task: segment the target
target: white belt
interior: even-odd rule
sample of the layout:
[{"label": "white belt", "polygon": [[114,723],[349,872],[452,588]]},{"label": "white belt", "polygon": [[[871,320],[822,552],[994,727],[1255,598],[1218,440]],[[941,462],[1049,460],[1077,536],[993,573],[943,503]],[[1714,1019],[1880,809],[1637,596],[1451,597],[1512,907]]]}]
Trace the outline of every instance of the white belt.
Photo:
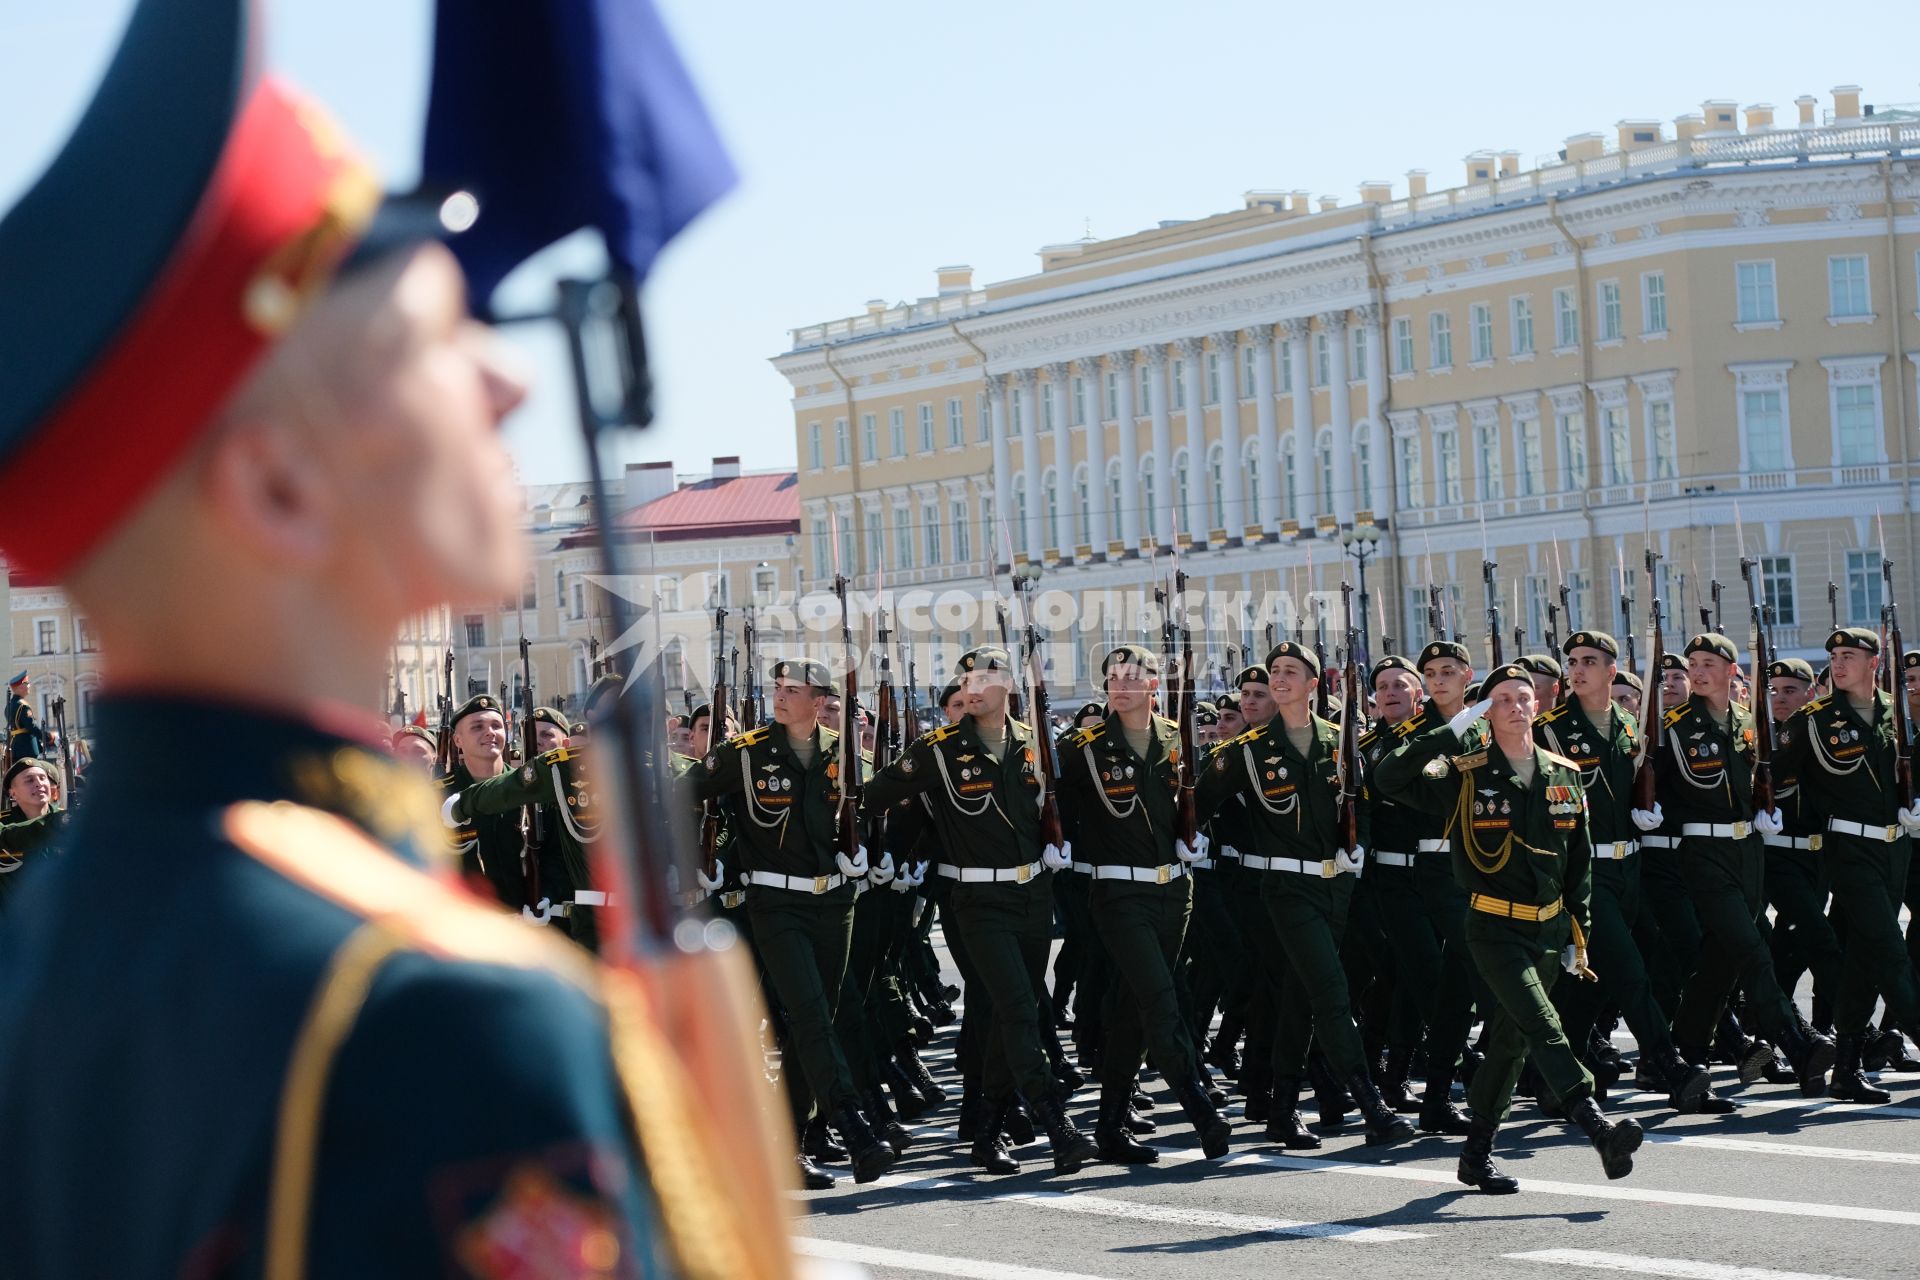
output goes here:
[{"label": "white belt", "polygon": [[1829,831],[1861,837],[1890,844],[1896,841],[1903,831],[1898,823],[1881,826],[1873,826],[1836,818],[1829,818],[1828,825]]},{"label": "white belt", "polygon": [[1040,860],[1020,867],[1006,868],[961,868],[951,864],[937,864],[936,869],[940,875],[966,883],[1009,882],[1026,883],[1039,874],[1045,865]]},{"label": "white belt", "polygon": [[1638,852],[1639,844],[1633,840],[1620,841],[1592,845],[1593,857],[1612,860],[1619,860]]},{"label": "white belt", "polygon": [[1288,858],[1269,858],[1242,854],[1242,866],[1255,870],[1288,872],[1330,879],[1337,874],[1336,864],[1332,858],[1317,862]]},{"label": "white belt", "polygon": [[1074,873],[1086,875],[1091,875],[1093,871],[1092,864],[1079,862],[1075,862],[1070,864],[1071,869]]},{"label": "white belt", "polygon": [[1682,823],[1681,834],[1687,837],[1712,837],[1742,839],[1752,833],[1753,829],[1750,823],[1742,821],[1728,824],[1720,823]]},{"label": "white belt", "polygon": [[589,890],[576,890],[571,901],[576,906],[606,906],[608,901],[608,895],[605,891]]},{"label": "white belt", "polygon": [[1218,864],[1215,858],[1208,857],[1185,864],[1189,871],[1206,870],[1213,870]]},{"label": "white belt", "polygon": [[806,877],[788,876],[770,872],[752,871],[749,875],[749,883],[757,886],[778,888],[817,895],[832,891],[846,882],[845,876],[838,873],[810,878]]},{"label": "white belt", "polygon": [[734,890],[721,893],[717,896],[722,907],[730,910],[738,907],[744,902],[746,895],[744,890]]},{"label": "white belt", "polygon": [[1153,867],[1140,867],[1120,865],[1094,865],[1091,872],[1096,880],[1118,880],[1149,883],[1165,884],[1185,876],[1188,869],[1184,864],[1177,863]]},{"label": "white belt", "polygon": [[1415,855],[1405,853],[1375,850],[1371,854],[1371,860],[1380,865],[1400,867],[1408,867],[1414,864]]},{"label": "white belt", "polygon": [[1449,842],[1445,837],[1436,839],[1422,839],[1417,842],[1417,848],[1419,852],[1445,852],[1449,850]]},{"label": "white belt", "polygon": [[1768,847],[1807,851],[1818,851],[1823,842],[1821,836],[1817,834],[1807,836],[1795,837],[1784,835],[1763,834],[1763,842]]},{"label": "white belt", "polygon": [[1670,835],[1650,835],[1639,836],[1639,844],[1642,849],[1671,849],[1677,846],[1677,839]]}]

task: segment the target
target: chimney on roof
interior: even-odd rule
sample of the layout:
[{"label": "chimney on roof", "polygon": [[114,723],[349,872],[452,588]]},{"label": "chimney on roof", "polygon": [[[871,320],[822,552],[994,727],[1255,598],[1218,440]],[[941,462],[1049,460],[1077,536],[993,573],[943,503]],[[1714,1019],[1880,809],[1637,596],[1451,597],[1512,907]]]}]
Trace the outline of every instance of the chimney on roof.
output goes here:
[{"label": "chimney on roof", "polygon": [[536,530],[545,530],[550,528],[552,523],[552,507],[546,503],[541,503],[534,506],[531,513],[532,527]]},{"label": "chimney on roof", "polygon": [[714,457],[712,461],[712,478],[717,480],[738,478],[741,473],[740,457],[736,455]]},{"label": "chimney on roof", "polygon": [[1679,116],[1674,119],[1675,138],[1685,142],[1698,136],[1705,130],[1705,118],[1697,112]]},{"label": "chimney on roof", "polygon": [[1858,122],[1862,117],[1860,102],[1861,88],[1855,85],[1840,85],[1832,90],[1834,105],[1833,110],[1835,124]]},{"label": "chimney on roof", "polygon": [[1428,185],[1428,172],[1421,169],[1411,169],[1407,173],[1409,197],[1415,199],[1427,195]]},{"label": "chimney on roof", "polygon": [[1565,141],[1564,159],[1571,163],[1597,159],[1604,155],[1604,136],[1596,131],[1569,136]]},{"label": "chimney on roof", "polygon": [[1734,100],[1707,100],[1702,105],[1702,114],[1706,123],[1705,132],[1710,135],[1738,133],[1737,104]]},{"label": "chimney on roof", "polygon": [[1504,150],[1499,153],[1499,174],[1502,178],[1516,176],[1520,171],[1520,155],[1519,151]]},{"label": "chimney on roof", "polygon": [[1304,189],[1297,189],[1291,192],[1290,210],[1297,215],[1303,215],[1311,212],[1311,192]]},{"label": "chimney on roof", "polygon": [[1756,103],[1745,108],[1745,129],[1748,134],[1774,129],[1774,105],[1767,103]]},{"label": "chimney on roof", "polygon": [[968,265],[951,265],[936,268],[938,295],[944,297],[971,292],[972,267]]},{"label": "chimney on roof", "polygon": [[1658,143],[1661,139],[1661,126],[1657,120],[1629,118],[1616,122],[1618,147],[1622,151],[1630,151]]},{"label": "chimney on roof", "polygon": [[631,463],[626,465],[623,483],[623,500],[626,508],[635,508],[672,493],[676,487],[673,465],[670,461]]},{"label": "chimney on roof", "polygon": [[1492,181],[1495,175],[1495,157],[1493,152],[1482,150],[1470,154],[1465,158],[1467,186],[1472,186]]},{"label": "chimney on roof", "polygon": [[1817,98],[1812,95],[1801,95],[1795,99],[1795,104],[1798,109],[1798,127],[1809,128],[1816,126],[1816,116]]},{"label": "chimney on roof", "polygon": [[1391,182],[1384,180],[1366,180],[1359,187],[1361,202],[1367,204],[1385,204],[1392,200]]},{"label": "chimney on roof", "polygon": [[1319,199],[1319,208],[1321,212],[1333,211],[1339,207],[1339,199],[1337,195],[1322,195]]}]

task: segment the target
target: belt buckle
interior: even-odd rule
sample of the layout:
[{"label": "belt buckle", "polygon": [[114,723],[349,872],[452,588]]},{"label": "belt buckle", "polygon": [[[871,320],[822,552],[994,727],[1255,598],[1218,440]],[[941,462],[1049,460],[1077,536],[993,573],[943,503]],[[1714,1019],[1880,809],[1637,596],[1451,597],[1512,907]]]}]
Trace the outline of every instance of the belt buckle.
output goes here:
[{"label": "belt buckle", "polygon": [[1622,841],[1618,841],[1613,843],[1611,855],[1612,860],[1623,860],[1627,854],[1628,842]]},{"label": "belt buckle", "polygon": [[1169,881],[1169,867],[1165,865],[1156,867],[1157,883],[1161,885],[1166,885]]},{"label": "belt buckle", "polygon": [[1030,865],[1023,865],[1016,869],[1016,882],[1023,884],[1028,882],[1031,877],[1031,869]]},{"label": "belt buckle", "polygon": [[822,875],[814,877],[813,886],[813,893],[819,895],[829,891],[828,886],[829,876]]},{"label": "belt buckle", "polygon": [[1885,840],[1888,844],[1892,843],[1897,839],[1898,829],[1897,824],[1890,824],[1885,828],[1886,834]]},{"label": "belt buckle", "polygon": [[1738,839],[1744,839],[1749,835],[1752,829],[1748,823],[1744,821],[1737,821],[1732,824],[1733,838]]},{"label": "belt buckle", "polygon": [[1809,851],[1819,851],[1823,848],[1824,840],[1823,835],[1819,833],[1809,835],[1807,847]]},{"label": "belt buckle", "polygon": [[1333,879],[1339,873],[1334,859],[1324,859],[1321,863],[1321,879]]}]

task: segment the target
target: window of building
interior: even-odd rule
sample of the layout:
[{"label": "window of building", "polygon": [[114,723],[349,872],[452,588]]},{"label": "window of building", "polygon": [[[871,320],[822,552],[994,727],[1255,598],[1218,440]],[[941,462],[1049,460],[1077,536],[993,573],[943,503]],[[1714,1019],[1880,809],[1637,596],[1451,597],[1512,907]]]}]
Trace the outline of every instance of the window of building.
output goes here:
[{"label": "window of building", "polygon": [[1775,322],[1779,319],[1773,260],[1736,263],[1737,304],[1736,319],[1739,324],[1759,324]]},{"label": "window of building", "polygon": [[1071,379],[1072,407],[1072,416],[1071,420],[1073,425],[1084,425],[1088,422],[1087,409],[1087,391],[1086,380],[1082,377],[1076,376]]},{"label": "window of building", "polygon": [[1450,317],[1446,312],[1435,312],[1430,315],[1429,327],[1430,351],[1429,367],[1433,369],[1449,369],[1452,364]]},{"label": "window of building", "polygon": [[1257,356],[1261,351],[1261,344],[1250,342],[1240,348],[1240,394],[1242,398],[1251,398],[1256,394],[1255,363]]},{"label": "window of building", "polygon": [[835,466],[846,467],[849,463],[848,421],[844,418],[837,418],[834,423],[835,439]]},{"label": "window of building", "polygon": [[936,566],[942,563],[944,537],[942,532],[939,503],[927,500],[922,507],[922,539],[925,561],[928,566]]},{"label": "window of building", "polygon": [[1122,475],[1119,463],[1117,459],[1109,463],[1107,483],[1107,521],[1109,538],[1118,538],[1121,529],[1122,493]]},{"label": "window of building", "polygon": [[1530,299],[1524,295],[1510,299],[1510,320],[1512,335],[1512,354],[1516,356],[1526,356],[1534,353],[1534,335]]},{"label": "window of building", "polygon": [[1828,260],[1830,315],[1835,318],[1866,317],[1870,315],[1870,305],[1866,255],[1831,256]]},{"label": "window of building", "polygon": [[933,405],[929,402],[923,402],[918,407],[920,452],[931,453],[935,448],[935,429]]},{"label": "window of building", "polygon": [[1364,426],[1355,432],[1354,442],[1355,482],[1356,503],[1370,502],[1372,474],[1371,433]]},{"label": "window of building", "polygon": [[1187,403],[1186,394],[1186,360],[1176,359],[1171,362],[1171,371],[1170,408],[1177,411],[1185,408]]},{"label": "window of building", "polygon": [[[484,648],[486,644],[486,634],[484,615],[470,614],[463,617],[467,648],[472,649]],[[42,647],[41,652],[51,652],[50,648]],[[576,606],[575,617],[580,615]],[[51,624],[42,623],[43,626]]]},{"label": "window of building", "polygon": [[1847,582],[1848,620],[1850,625],[1878,628],[1882,598],[1881,550],[1848,550],[1845,557]]},{"label": "window of building", "polygon": [[1571,288],[1558,288],[1553,293],[1555,313],[1555,346],[1558,351],[1577,347],[1580,343],[1579,314],[1574,292]]},{"label": "window of building", "polygon": [[[844,512],[839,523],[839,550],[840,564],[844,573],[851,575],[858,571],[855,556],[855,532],[850,512]],[[877,557],[875,564],[868,567],[877,567]]]},{"label": "window of building", "polygon": [[[1536,496],[1544,491],[1543,473],[1544,465],[1541,424],[1538,418],[1528,418],[1518,424],[1520,474],[1518,496]],[[1569,454],[1566,472],[1569,477],[1573,476],[1576,462],[1582,477],[1585,471],[1584,448],[1582,444],[1578,455]]]},{"label": "window of building", "polygon": [[[870,462],[877,459],[877,419],[875,414],[868,413],[861,416],[861,456],[863,461]],[[902,442],[896,439],[894,446],[894,453],[897,457],[902,450]]]},{"label": "window of building", "polygon": [[1152,381],[1149,375],[1149,366],[1143,362],[1138,368],[1138,384],[1136,397],[1138,413],[1143,416],[1151,415],[1153,411],[1151,392]]},{"label": "window of building", "polygon": [[1775,390],[1750,390],[1742,393],[1742,417],[1747,469],[1750,473],[1784,472],[1787,464],[1786,419],[1782,392]]},{"label": "window of building", "polygon": [[1497,422],[1476,423],[1475,435],[1478,496],[1480,500],[1498,500],[1504,496],[1503,464],[1500,452],[1499,432]]},{"label": "window of building", "polygon": [[1009,439],[1014,438],[1022,429],[1023,415],[1027,412],[1023,392],[1017,387],[1009,391],[1009,419],[1007,425],[1007,434]]},{"label": "window of building", "polygon": [[1588,482],[1587,450],[1584,412],[1556,414],[1557,433],[1559,437],[1562,461],[1562,486],[1566,492],[1576,492],[1586,489]]},{"label": "window of building", "polygon": [[75,640],[77,651],[82,653],[95,652],[97,648],[97,640],[88,619],[83,616],[76,616],[74,623],[76,635]]},{"label": "window of building", "polygon": [[1226,479],[1223,448],[1216,444],[1209,454],[1208,474],[1211,521],[1209,528],[1224,529],[1226,524],[1225,513]]},{"label": "window of building", "polygon": [[729,575],[724,572],[717,572],[708,578],[708,595],[704,606],[710,610],[716,607],[731,607],[731,580]]},{"label": "window of building", "polygon": [[1084,466],[1076,473],[1074,485],[1074,506],[1076,537],[1076,545],[1090,545],[1092,540],[1090,514],[1090,486],[1087,472]]},{"label": "window of building", "polygon": [[823,455],[822,424],[818,422],[810,422],[807,428],[808,465],[810,470],[818,472],[823,466]]},{"label": "window of building", "polygon": [[1463,501],[1463,487],[1458,435],[1453,429],[1434,432],[1437,475],[1437,501],[1444,505],[1457,505]]},{"label": "window of building", "polygon": [[911,517],[905,507],[896,507],[891,509],[895,538],[895,566],[901,569],[912,569],[916,566],[914,528]]},{"label": "window of building", "polygon": [[1621,340],[1623,332],[1622,310],[1619,284],[1615,281],[1602,281],[1598,287],[1598,340],[1604,342]]},{"label": "window of building", "polygon": [[907,451],[904,410],[900,407],[889,410],[889,426],[890,452],[892,457],[904,457]]},{"label": "window of building", "polygon": [[1314,335],[1314,385],[1321,386],[1330,385],[1332,378],[1331,367],[1330,334],[1325,330],[1317,330]]},{"label": "window of building", "polygon": [[1040,429],[1049,432],[1055,427],[1055,404],[1057,387],[1050,383],[1035,385],[1040,408]]},{"label": "window of building", "polygon": [[[1403,611],[1399,635],[1406,638],[1403,648],[1410,653],[1414,651],[1422,644],[1419,638],[1428,634],[1431,622],[1429,594],[1424,586],[1403,586]],[[1422,566],[1416,562],[1412,569],[1417,570]],[[1406,576],[1415,576],[1411,572]]]},{"label": "window of building", "polygon": [[964,441],[964,422],[963,401],[958,398],[950,398],[947,402],[947,443],[949,447],[960,447]]},{"label": "window of building", "polygon": [[1279,348],[1279,364],[1278,371],[1279,391],[1290,393],[1293,389],[1292,340],[1281,341]]},{"label": "window of building", "polygon": [[1623,407],[1603,409],[1603,429],[1605,441],[1607,474],[1609,485],[1626,485],[1632,483],[1630,436],[1627,410]]},{"label": "window of building", "polygon": [[1588,626],[1590,584],[1588,575],[1581,570],[1567,574],[1568,589],[1568,616],[1565,621],[1568,632]]},{"label": "window of building", "polygon": [[1669,480],[1677,478],[1677,442],[1674,424],[1673,404],[1663,400],[1647,402],[1646,410],[1652,459],[1652,473],[1650,478],[1656,480]]},{"label": "window of building", "polygon": [[1530,645],[1536,637],[1543,641],[1546,633],[1547,607],[1550,597],[1548,580],[1544,574],[1529,574],[1524,580],[1526,620],[1524,624]]},{"label": "window of building", "polygon": [[1642,275],[1642,329],[1645,334],[1665,334],[1668,330],[1667,299],[1664,272],[1650,272]]},{"label": "window of building", "polygon": [[993,426],[992,400],[985,391],[978,393],[976,409],[977,419],[977,439],[979,443],[990,443]]},{"label": "window of building", "polygon": [[754,600],[756,604],[766,604],[772,601],[777,590],[777,571],[770,566],[760,565],[755,568],[753,575],[753,586]]},{"label": "window of building", "polygon": [[971,541],[971,531],[967,505],[963,499],[953,499],[950,503],[950,516],[952,535],[953,558],[956,564],[964,564],[972,560]]},{"label": "window of building", "polygon": [[1470,349],[1472,362],[1477,363],[1493,360],[1493,329],[1490,307],[1484,303],[1473,303],[1470,308]]},{"label": "window of building", "polygon": [[1221,398],[1220,365],[1220,353],[1216,351],[1207,351],[1205,362],[1205,378],[1204,403],[1218,403]]},{"label": "window of building", "polygon": [[1203,531],[1199,530],[1193,505],[1193,495],[1188,454],[1184,450],[1177,454],[1173,479],[1174,487],[1173,503],[1178,513],[1174,533],[1176,537],[1183,532],[1198,541]]},{"label": "window of building", "polygon": [[877,568],[885,562],[885,525],[879,508],[865,510],[866,552],[868,569]]},{"label": "window of building", "polygon": [[1043,483],[1045,530],[1046,545],[1056,549],[1062,546],[1060,535],[1060,502],[1058,474],[1050,469],[1044,476]]},{"label": "window of building", "polygon": [[1109,370],[1104,373],[1105,401],[1106,407],[1105,416],[1110,419],[1118,419],[1119,415],[1118,383],[1119,377],[1117,371]]},{"label": "window of building", "polygon": [[[816,522],[813,528],[813,541],[814,575],[816,579],[823,580],[831,575],[831,554],[828,526],[822,522]],[[575,617],[579,617],[577,598],[576,594]]]},{"label": "window of building", "polygon": [[1772,555],[1759,558],[1759,569],[1763,601],[1772,611],[1774,622],[1781,627],[1792,627],[1798,625],[1792,556]]},{"label": "window of building", "polygon": [[1155,462],[1150,456],[1142,461],[1141,476],[1141,491],[1145,517],[1144,524],[1147,537],[1156,541],[1160,538],[1159,521],[1160,513],[1155,484]]},{"label": "window of building", "polygon": [[1402,316],[1394,318],[1393,325],[1395,358],[1394,373],[1412,373],[1415,367],[1415,352],[1411,318]]},{"label": "window of building", "polygon": [[1348,330],[1351,376],[1355,381],[1364,381],[1369,375],[1367,360],[1366,330],[1362,327],[1353,327]]},{"label": "window of building", "polygon": [[1317,454],[1319,477],[1319,497],[1318,510],[1327,513],[1335,512],[1333,497],[1334,491],[1332,438],[1330,429],[1321,433],[1318,443]]},{"label": "window of building", "polygon": [[1259,521],[1261,509],[1261,474],[1257,441],[1250,441],[1243,460],[1243,471],[1246,477],[1247,493],[1247,524]]},{"label": "window of building", "polygon": [[1298,494],[1298,460],[1293,440],[1289,438],[1281,449],[1282,475],[1282,518],[1297,519],[1299,515],[1297,498]]},{"label": "window of building", "polygon": [[1834,416],[1838,466],[1856,466],[1877,463],[1881,460],[1881,439],[1877,384],[1843,384],[1834,389]]}]

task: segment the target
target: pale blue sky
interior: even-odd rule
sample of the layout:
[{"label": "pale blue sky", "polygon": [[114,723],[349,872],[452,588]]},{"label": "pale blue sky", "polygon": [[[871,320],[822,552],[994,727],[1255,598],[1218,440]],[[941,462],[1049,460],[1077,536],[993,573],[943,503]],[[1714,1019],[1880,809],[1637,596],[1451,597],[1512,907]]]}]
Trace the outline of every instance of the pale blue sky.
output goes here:
[{"label": "pale blue sky", "polygon": [[[1041,244],[1131,232],[1159,221],[1237,209],[1247,188],[1308,189],[1354,201],[1359,181],[1428,169],[1435,189],[1459,184],[1463,156],[1476,149],[1518,148],[1529,165],[1574,132],[1607,131],[1622,117],[1672,118],[1713,97],[1772,102],[1789,122],[1795,96],[1856,82],[1877,105],[1920,100],[1913,7],[1892,2],[1848,7],[1832,22],[1798,4],[1704,5],[1640,0],[1576,7],[1533,3],[1318,5],[1199,0],[1180,6],[1124,0],[974,0],[966,5],[834,0],[801,5],[752,0],[659,0],[744,175],[741,187],[668,250],[651,283],[648,310],[661,420],[630,453],[701,470],[713,453],[741,453],[748,467],[792,466],[794,445],[786,384],[766,362],[785,348],[791,328],[934,292],[936,265],[971,263],[977,283],[1033,272]],[[396,183],[412,175],[424,103],[430,0],[273,0],[269,60],[328,103]],[[49,155],[85,101],[130,7],[129,0],[0,1],[0,202],[9,201]],[[545,386],[508,430],[529,483],[576,478],[580,469],[558,341],[524,336]]]}]

